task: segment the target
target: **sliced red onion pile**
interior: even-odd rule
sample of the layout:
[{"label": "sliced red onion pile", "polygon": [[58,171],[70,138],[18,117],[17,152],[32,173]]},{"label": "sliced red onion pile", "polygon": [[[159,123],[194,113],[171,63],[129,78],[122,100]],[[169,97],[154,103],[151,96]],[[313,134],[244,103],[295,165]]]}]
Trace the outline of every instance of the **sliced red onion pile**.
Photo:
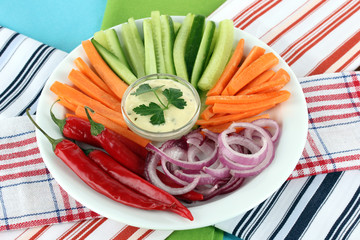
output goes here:
[{"label": "sliced red onion pile", "polygon": [[[267,167],[274,160],[275,147],[280,135],[280,127],[276,121],[269,119],[259,119],[250,123],[243,122],[239,123],[234,123],[226,130],[220,134],[214,133],[206,129],[199,129],[193,131],[179,139],[166,141],[159,148],[150,143],[146,148],[150,151],[147,158],[147,163],[145,171],[147,180],[173,195],[180,195],[190,191],[194,190],[204,195],[204,200],[209,199],[217,195],[228,193],[237,189],[243,182],[244,178],[257,175]],[[183,186],[182,188],[173,188],[166,185],[161,181],[157,175],[157,171],[163,171],[167,176]]]}]

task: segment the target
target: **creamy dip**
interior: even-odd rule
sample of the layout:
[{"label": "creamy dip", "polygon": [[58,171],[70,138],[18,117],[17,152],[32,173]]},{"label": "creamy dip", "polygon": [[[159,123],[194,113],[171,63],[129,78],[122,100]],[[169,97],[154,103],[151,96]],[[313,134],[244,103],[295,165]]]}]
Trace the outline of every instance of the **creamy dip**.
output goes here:
[{"label": "creamy dip", "polygon": [[[165,79],[155,79],[153,80],[149,80],[141,84],[130,91],[125,103],[125,110],[129,118],[133,124],[142,129],[147,131],[154,132],[168,132],[173,131],[179,129],[185,125],[193,118],[198,106],[194,95],[190,89],[186,86],[180,83],[173,80]],[[147,107],[152,101],[162,107],[159,101],[153,92],[149,92],[138,95],[132,95],[141,85],[146,83],[150,85],[152,89],[159,86],[164,86],[159,89],[156,92],[158,96],[164,104],[167,104],[167,99],[163,96],[162,91],[170,88],[179,89],[183,94],[181,98],[186,101],[186,106],[182,109],[177,108],[170,104],[168,109],[164,110],[165,123],[158,125],[153,125],[150,121],[150,116],[142,116],[134,112],[133,109],[144,103]]]}]

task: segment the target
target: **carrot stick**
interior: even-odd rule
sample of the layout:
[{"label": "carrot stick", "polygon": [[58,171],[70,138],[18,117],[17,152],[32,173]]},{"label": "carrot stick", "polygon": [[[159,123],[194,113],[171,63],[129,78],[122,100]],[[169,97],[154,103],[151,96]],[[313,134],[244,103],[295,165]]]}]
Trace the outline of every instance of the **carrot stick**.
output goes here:
[{"label": "carrot stick", "polygon": [[[128,129],[101,115],[95,112],[91,114],[91,116],[94,121],[99,123],[103,125],[107,128],[125,137],[134,142],[135,142],[144,147],[151,141],[136,134]],[[88,120],[84,107],[79,106],[76,108],[75,115],[78,117]]]},{"label": "carrot stick", "polygon": [[79,117],[74,114],[70,113],[65,113],[65,118],[74,117]]},{"label": "carrot stick", "polygon": [[226,67],[223,72],[219,79],[213,88],[208,91],[207,96],[219,95],[220,94],[231,79],[237,70],[243,55],[244,43],[244,39],[240,39],[238,43],[232,56],[226,66]]},{"label": "carrot stick", "polygon": [[279,78],[280,76],[284,76],[289,82],[290,80],[290,76],[288,72],[282,68],[281,67],[269,81],[271,81],[271,80]]},{"label": "carrot stick", "polygon": [[121,99],[128,86],[128,85],[119,78],[106,63],[102,58],[93,45],[90,40],[82,41],[82,45],[92,65],[101,78],[116,95],[118,97]]},{"label": "carrot stick", "polygon": [[258,109],[265,108],[269,109],[276,105],[277,104],[286,101],[290,96],[290,92],[289,92],[285,90],[280,92],[279,92],[278,96],[254,103],[240,104],[217,103],[214,104],[213,108],[213,112],[216,113],[227,113],[234,114],[239,113],[256,110]]},{"label": "carrot stick", "polygon": [[79,57],[74,60],[74,63],[81,72],[86,76],[95,84],[100,88],[106,92],[114,96],[116,96],[105,83],[90,67],[90,66],[86,64],[84,60],[80,57]]},{"label": "carrot stick", "polygon": [[246,57],[244,61],[241,65],[238,70],[235,74],[235,78],[236,77],[247,67],[253,62],[265,53],[265,49],[261,47],[257,46],[254,46],[249,53],[247,57]]},{"label": "carrot stick", "polygon": [[267,93],[256,94],[246,95],[226,96],[210,96],[206,98],[205,104],[210,105],[212,105],[216,103],[238,104],[250,103],[254,103],[266,100],[266,99],[270,99],[282,93],[280,92],[271,92]]},{"label": "carrot stick", "polygon": [[262,73],[278,64],[279,60],[273,53],[268,53],[261,56],[253,62],[247,67],[236,77],[232,79],[226,87],[225,89],[229,95],[234,95],[242,88]]},{"label": "carrot stick", "polygon": [[196,123],[198,125],[210,125],[210,126],[222,124],[229,122],[236,121],[245,118],[251,117],[259,114],[268,109],[266,108],[261,108],[263,109],[252,110],[254,111],[249,111],[237,114],[231,114],[223,115],[216,117],[212,117],[212,118],[208,120],[199,119]]},{"label": "carrot stick", "polygon": [[212,105],[209,105],[200,115],[201,118],[207,120],[208,120],[213,116],[215,115],[212,110]]},{"label": "carrot stick", "polygon": [[249,83],[241,90],[239,91],[237,95],[242,95],[244,91],[245,91],[250,88],[257,86],[258,86],[269,80],[275,75],[275,71],[271,70],[267,70],[261,74]]},{"label": "carrot stick", "polygon": [[260,85],[247,89],[242,92],[242,94],[249,94],[264,93],[268,92],[277,91],[284,87],[289,81],[289,78],[285,75],[280,75],[282,76],[278,76],[278,78],[274,79],[270,79],[270,80]]},{"label": "carrot stick", "polygon": [[[270,118],[269,114],[261,114],[263,115],[252,116],[254,117],[245,118],[235,121],[222,124],[218,125],[210,126],[205,125],[201,126],[201,128],[205,128],[211,131],[216,133],[220,133],[227,129],[232,123],[237,122],[251,122],[258,119],[265,118]],[[239,131],[239,129],[236,130]]]},{"label": "carrot stick", "polygon": [[89,79],[82,73],[78,70],[72,69],[68,75],[68,79],[79,89],[90,97],[100,102],[106,106],[116,111],[121,112],[121,102],[116,98],[106,92],[100,88]]},{"label": "carrot stick", "polygon": [[59,103],[63,106],[69,110],[73,111],[74,113],[75,111],[77,106],[74,104],[70,102],[64,98],[58,97],[57,101],[58,100],[60,100]]},{"label": "carrot stick", "polygon": [[105,116],[123,127],[127,127],[127,126],[123,118],[122,114],[112,109],[107,107],[99,102],[89,97],[81,92],[70,86],[56,81],[51,85],[50,90],[52,91],[57,95],[62,98],[64,98],[69,101],[73,104],[83,106],[81,107],[87,106],[89,107],[99,114]]}]

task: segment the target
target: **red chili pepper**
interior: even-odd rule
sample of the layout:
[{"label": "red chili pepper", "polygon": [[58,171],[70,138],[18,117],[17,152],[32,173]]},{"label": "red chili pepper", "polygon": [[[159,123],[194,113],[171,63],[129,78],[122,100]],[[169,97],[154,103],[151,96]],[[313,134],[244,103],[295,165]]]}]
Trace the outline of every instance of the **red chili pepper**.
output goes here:
[{"label": "red chili pepper", "polygon": [[[157,200],[149,198],[139,193],[120,183],[109,175],[86,155],[76,144],[66,139],[54,139],[47,135],[35,122],[31,117],[28,110],[26,113],[35,126],[45,135],[52,144],[54,153],[69,167],[73,170],[75,174],[81,178],[84,182],[96,191],[106,196],[115,201],[133,207],[149,210],[168,210],[178,213],[177,210],[174,211],[174,204],[166,204]],[[185,216],[192,220],[190,216]],[[184,217],[184,214],[180,215]]]},{"label": "red chili pepper", "polygon": [[168,210],[172,211],[173,210],[180,215],[191,220],[193,219],[190,211],[173,196],[165,191],[153,185],[147,181],[125,168],[121,165],[116,162],[113,158],[104,152],[100,150],[86,150],[87,154],[91,160],[92,160],[106,172],[115,179],[126,186],[150,198],[155,199],[166,204],[172,205],[175,207]]},{"label": "red chili pepper", "polygon": [[97,135],[91,134],[91,127],[95,124],[77,117],[69,117],[65,119],[57,119],[50,109],[50,113],[53,120],[59,127],[65,137],[68,138],[86,143],[94,146],[103,148],[105,150],[116,160],[125,167],[135,173],[144,177],[145,158],[148,152],[145,148],[130,140],[106,128],[100,124],[102,127]]},{"label": "red chili pepper", "polygon": [[[57,119],[50,109],[51,118],[59,127],[65,137],[82,142],[98,147],[102,147],[106,151],[116,160],[125,167],[135,173],[144,178],[145,159],[148,152],[145,148],[130,140],[106,128],[97,136],[91,135],[91,123],[83,119],[76,117],[69,117],[65,119]],[[194,191],[181,195],[176,196],[178,198],[188,202],[198,201],[203,200],[203,195]],[[121,152],[121,149],[128,147],[133,153],[137,153],[141,158],[141,160],[137,159],[131,163],[126,164],[122,164],[126,159],[127,155]],[[164,174],[160,172],[158,175],[161,180],[166,184],[172,187],[182,187]]]}]

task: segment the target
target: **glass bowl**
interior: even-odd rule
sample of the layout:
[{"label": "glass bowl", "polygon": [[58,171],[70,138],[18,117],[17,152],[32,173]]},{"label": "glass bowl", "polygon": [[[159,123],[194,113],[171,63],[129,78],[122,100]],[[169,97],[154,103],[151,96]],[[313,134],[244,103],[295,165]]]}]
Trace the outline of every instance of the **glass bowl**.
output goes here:
[{"label": "glass bowl", "polygon": [[[152,141],[161,142],[171,139],[179,138],[189,132],[195,124],[198,118],[200,112],[201,104],[199,95],[196,89],[188,82],[177,76],[168,74],[151,74],[141,78],[129,86],[123,96],[121,107],[122,109],[122,114],[126,123],[131,130],[137,134]],[[184,87],[182,92],[184,92],[183,98],[190,96],[184,109],[179,109],[172,107],[176,111],[173,116],[170,111],[164,110],[165,122],[164,124],[154,125],[150,123],[150,115],[146,116],[141,116],[130,110],[137,106],[142,104],[149,105],[148,98],[155,95],[151,92],[143,94],[143,96],[139,95],[135,97],[132,96],[134,92],[141,85],[146,83],[151,85],[158,84],[163,86],[159,91],[169,88]],[[169,124],[174,123],[179,124],[173,126],[169,130]],[[153,102],[160,103],[156,97]],[[188,114],[184,113],[189,110]],[[191,103],[190,99],[194,100]],[[163,98],[162,100],[167,100]]]}]

